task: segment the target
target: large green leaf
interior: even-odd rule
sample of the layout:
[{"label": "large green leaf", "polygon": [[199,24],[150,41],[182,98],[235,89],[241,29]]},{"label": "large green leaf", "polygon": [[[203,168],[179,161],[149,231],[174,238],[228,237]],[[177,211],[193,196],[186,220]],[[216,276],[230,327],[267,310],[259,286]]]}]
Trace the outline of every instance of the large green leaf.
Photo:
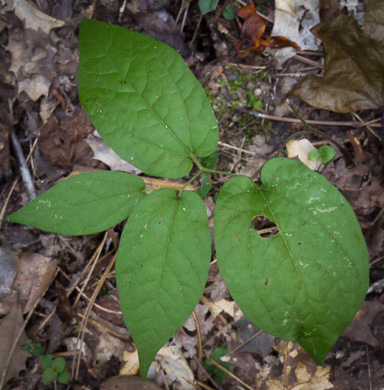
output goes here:
[{"label": "large green leaf", "polygon": [[[323,177],[295,160],[276,158],[266,164],[261,173],[262,188],[245,177],[236,177],[225,184],[220,193],[215,210],[215,240],[219,267],[230,292],[246,316],[260,328],[281,338],[298,341],[305,350],[310,353],[317,363],[321,364],[341,333],[350,323],[363,301],[368,287],[368,254],[360,227],[352,209],[340,192]],[[265,216],[278,226],[279,234],[263,239],[250,223],[255,216]]]},{"label": "large green leaf", "polygon": [[370,0],[366,13],[364,28],[361,28],[352,16],[339,15],[329,22],[324,22],[315,28],[315,33],[322,41],[325,53],[325,66],[323,78],[313,75],[307,76],[298,82],[288,94],[299,96],[302,100],[315,107],[345,113],[366,109],[376,109],[383,106],[384,76],[384,46],[383,42],[384,24],[384,0]]},{"label": "large green leaf", "polygon": [[116,264],[116,276],[121,306],[126,324],[131,333],[137,348],[140,360],[141,378],[146,379],[148,369],[157,352],[189,317],[203,293],[208,274],[211,254],[211,238],[208,225],[208,220],[204,203],[196,193],[187,191],[178,198],[174,190],[164,188],[153,192],[139,203],[132,214],[123,232]]},{"label": "large green leaf", "polygon": [[32,226],[45,231],[70,235],[84,235],[91,234],[106,230],[127,218],[134,207],[145,195],[145,184],[143,180],[135,176],[120,172],[110,172],[102,172],[86,173],[73,176],[61,182],[7,218],[8,221]]},{"label": "large green leaf", "polygon": [[202,87],[177,52],[168,46],[149,37],[120,27],[84,18],[81,23],[79,44],[80,52],[79,75],[79,91],[80,99],[88,115],[107,144],[124,159],[149,175],[177,178],[187,175],[192,167],[190,156],[194,154],[201,157],[207,156],[215,150],[218,142],[218,129],[216,119]]}]

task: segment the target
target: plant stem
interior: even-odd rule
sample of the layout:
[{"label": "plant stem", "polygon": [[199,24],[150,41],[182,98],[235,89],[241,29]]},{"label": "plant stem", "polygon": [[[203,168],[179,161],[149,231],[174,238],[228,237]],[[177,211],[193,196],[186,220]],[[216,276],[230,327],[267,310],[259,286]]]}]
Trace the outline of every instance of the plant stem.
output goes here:
[{"label": "plant stem", "polygon": [[192,160],[196,165],[199,169],[200,171],[204,169],[204,168],[200,162],[194,154],[191,154],[190,157]]},{"label": "plant stem", "polygon": [[238,174],[231,173],[223,171],[219,171],[211,169],[205,168],[203,166],[202,171],[202,172],[206,173],[221,174],[231,176],[238,176]]},{"label": "plant stem", "polygon": [[203,170],[200,169],[199,172],[192,177],[179,191],[178,196],[180,197],[187,186],[193,182],[197,177],[203,173]]}]

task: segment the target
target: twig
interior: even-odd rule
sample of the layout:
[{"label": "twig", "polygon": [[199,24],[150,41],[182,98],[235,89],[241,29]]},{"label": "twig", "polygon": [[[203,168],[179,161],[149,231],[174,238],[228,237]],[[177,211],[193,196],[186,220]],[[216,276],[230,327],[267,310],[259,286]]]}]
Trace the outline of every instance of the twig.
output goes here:
[{"label": "twig", "polygon": [[20,144],[12,129],[10,132],[10,136],[13,147],[18,161],[19,162],[22,179],[30,201],[34,200],[36,197],[36,192],[31,175],[28,169],[25,158],[22,151]]},{"label": "twig", "polygon": [[323,69],[323,66],[314,61],[301,56],[297,54],[293,57],[293,58],[305,63],[313,66],[317,68]]},{"label": "twig", "polygon": [[384,259],[384,256],[380,257],[371,262],[369,266],[370,267],[374,264]]},{"label": "twig", "polygon": [[194,33],[193,37],[189,45],[190,49],[192,47],[194,42],[196,39],[199,28],[203,18],[203,15],[201,14],[197,25],[195,30]]},{"label": "twig", "polygon": [[257,156],[257,153],[246,150],[229,144],[220,141],[217,143],[221,146],[235,150],[239,151],[243,153],[255,156]]},{"label": "twig", "polygon": [[367,357],[368,370],[369,386],[369,390],[372,390],[372,386],[371,373],[370,361],[369,357],[369,353],[367,344],[365,344],[366,353]]},{"label": "twig", "polygon": [[203,355],[202,344],[200,328],[198,319],[194,311],[193,310],[192,314],[194,318],[196,324],[196,328],[198,337],[198,352],[199,360],[202,361]]},{"label": "twig", "polygon": [[352,113],[352,114],[360,123],[364,124],[364,125],[370,133],[374,136],[380,141],[381,141],[381,137],[375,133],[371,126],[370,126],[366,123],[364,123],[364,122],[357,113]]},{"label": "twig", "polygon": [[[350,127],[359,128],[364,127],[368,125],[372,127],[376,127],[380,128],[382,124],[377,123],[382,119],[378,118],[377,119],[364,123],[358,123],[350,121],[342,122],[331,121],[327,121],[307,120],[306,122],[311,125],[337,126]],[[295,118],[289,118],[269,115],[253,111],[251,111],[250,114],[257,117],[274,121],[288,122],[293,123],[300,123],[301,121]]]},{"label": "twig", "polygon": [[[264,331],[260,330],[259,331],[250,337],[235,348],[227,355],[231,355],[236,352],[249,342],[259,335]],[[260,234],[260,231],[259,232]]]}]

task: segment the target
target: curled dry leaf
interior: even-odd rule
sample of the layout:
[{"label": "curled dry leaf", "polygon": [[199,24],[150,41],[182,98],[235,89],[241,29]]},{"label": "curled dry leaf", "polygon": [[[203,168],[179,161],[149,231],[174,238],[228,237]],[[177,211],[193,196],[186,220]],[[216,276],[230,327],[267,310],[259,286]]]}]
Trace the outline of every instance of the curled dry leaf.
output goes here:
[{"label": "curled dry leaf", "polygon": [[129,351],[125,350],[123,354],[122,364],[120,370],[119,374],[122,375],[138,375],[139,373],[139,367],[140,369],[138,353],[136,349],[133,350],[135,351]]},{"label": "curled dry leaf", "polygon": [[309,140],[304,138],[300,140],[292,140],[288,142],[286,146],[288,154],[288,158],[293,158],[298,157],[300,161],[311,169],[317,171],[321,170],[324,165],[321,161],[315,160],[309,160],[308,157],[309,151],[317,149],[313,145]]},{"label": "curled dry leaf", "polygon": [[299,46],[294,42],[282,36],[270,36],[264,35],[266,24],[257,12],[253,3],[250,4],[241,8],[236,11],[239,17],[244,18],[245,21],[242,27],[242,31],[244,39],[237,44],[236,49],[241,56],[246,56],[252,53],[261,53],[268,47],[275,49],[287,47],[292,47],[297,50],[299,50]]},{"label": "curled dry leaf", "polygon": [[351,16],[339,15],[329,22],[322,23],[315,28],[315,34],[322,40],[325,53],[325,68],[323,77],[312,75],[305,77],[296,84],[287,96],[298,96],[307,103],[317,108],[326,109],[342,113],[352,112],[364,109],[377,109],[383,106],[384,78],[384,45],[383,41],[384,21],[384,2],[380,0],[371,0],[367,8],[364,27],[362,29]]}]

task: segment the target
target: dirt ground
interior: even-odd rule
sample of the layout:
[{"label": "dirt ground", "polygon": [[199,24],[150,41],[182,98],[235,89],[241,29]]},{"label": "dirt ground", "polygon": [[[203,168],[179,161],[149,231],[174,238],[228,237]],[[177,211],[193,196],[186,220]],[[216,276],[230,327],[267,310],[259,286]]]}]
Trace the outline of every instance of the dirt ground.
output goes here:
[{"label": "dirt ground", "polygon": [[[270,52],[240,56],[235,46],[244,38],[236,20],[226,20],[218,10],[202,15],[196,1],[144,0],[119,1],[111,0],[56,0],[16,1],[0,3],[0,203],[0,319],[0,349],[1,360],[7,361],[10,349],[15,348],[10,367],[0,363],[5,389],[256,389],[260,390],[291,389],[384,390],[384,207],[383,141],[379,110],[364,110],[354,114],[342,114],[314,108],[297,98],[291,100],[302,117],[324,136],[310,132],[304,135],[316,146],[339,143],[336,157],[320,172],[346,196],[356,214],[368,246],[370,261],[370,286],[364,305],[349,328],[345,331],[320,367],[295,343],[278,339],[258,329],[244,317],[228,292],[218,270],[214,249],[209,277],[204,295],[191,317],[169,342],[150,370],[149,377],[153,385],[128,380],[124,375],[138,375],[137,353],[120,311],[113,263],[123,225],[99,234],[77,237],[57,235],[5,221],[6,216],[28,203],[34,191],[39,196],[69,174],[97,170],[119,170],[119,164],[93,134],[94,128],[81,106],[77,90],[78,42],[80,20],[86,17],[143,32],[170,45],[178,51],[204,87],[216,114],[220,131],[217,169],[251,177],[276,152],[286,157],[284,146],[289,139],[300,139],[305,128],[286,103],[280,106],[279,102],[297,80],[305,74],[322,72],[324,61],[321,50],[301,51],[280,66]],[[27,339],[42,346],[45,354],[66,358],[66,369],[72,378],[69,384],[43,381],[40,358],[20,349],[27,344]],[[213,213],[216,197],[226,177],[214,174],[212,187],[205,200],[213,233]],[[274,21],[274,1],[260,0],[255,3],[257,11]],[[149,189],[170,185],[158,179],[146,178]],[[216,364],[208,359],[213,351],[220,351],[226,356]],[[231,1],[235,9],[245,5],[244,1]],[[134,174],[146,176],[131,166],[125,169]],[[272,23],[267,21],[266,32],[271,33]],[[21,166],[20,155],[27,159],[25,167]],[[191,184],[200,188],[198,180]],[[365,4],[359,3],[363,13]],[[6,263],[14,266],[6,270]],[[371,121],[371,126],[360,125]]]}]

